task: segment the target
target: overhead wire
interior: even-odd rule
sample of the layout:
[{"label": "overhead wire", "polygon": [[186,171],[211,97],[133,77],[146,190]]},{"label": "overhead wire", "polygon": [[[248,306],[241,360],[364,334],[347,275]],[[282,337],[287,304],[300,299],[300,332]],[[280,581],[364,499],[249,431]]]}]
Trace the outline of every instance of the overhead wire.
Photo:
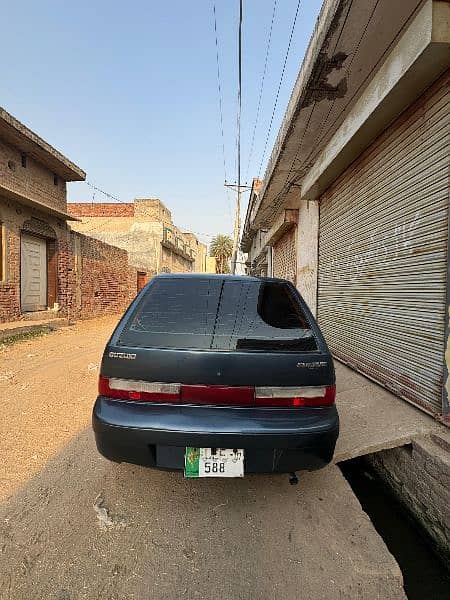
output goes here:
[{"label": "overhead wire", "polygon": [[258,171],[258,177],[260,177],[262,168],[264,161],[271,132],[275,114],[278,103],[281,88],[284,77],[291,46],[296,24],[298,15],[302,0],[298,0],[295,14],[290,34],[287,50],[285,56],[281,75],[277,90],[273,109],[268,130],[260,163]]},{"label": "overhead wire", "polygon": [[261,104],[267,69],[269,55],[272,37],[273,28],[278,0],[274,0],[272,15],[268,36],[263,70],[256,113],[255,121],[253,129],[250,148],[245,180],[247,183],[251,163],[253,156],[256,133],[258,123],[260,114]]},{"label": "overhead wire", "polygon": [[[306,125],[304,129],[302,137],[294,157],[282,188],[278,194],[277,194],[272,202],[273,208],[275,212],[279,204],[278,200],[288,192],[291,186],[295,184],[298,174],[295,175],[290,181],[289,178],[293,170],[293,167],[298,157],[303,144],[304,138],[317,103],[315,100]],[[346,67],[346,76],[348,77],[355,55],[360,46],[375,12],[380,0],[377,0],[371,12],[353,53],[352,59]],[[350,4],[338,38],[336,42],[334,52],[335,52],[338,44],[343,32],[353,1]],[[328,113],[327,119],[331,111],[332,106]],[[309,161],[311,153],[308,158]]]},{"label": "overhead wire", "polygon": [[212,1],[213,12],[214,29],[215,39],[216,61],[217,86],[218,86],[219,120],[220,118],[220,126],[222,145],[222,151],[224,174],[224,181],[227,182],[227,170],[226,166],[225,143],[224,133],[223,118],[223,109],[222,92],[221,79],[220,64],[219,53],[218,34],[217,27],[216,4],[214,0]]},{"label": "overhead wire", "polygon": [[237,129],[236,134],[237,156],[237,198],[235,219],[233,241],[232,271],[235,272],[235,268],[237,257],[240,232],[240,214],[241,208],[240,204],[241,188],[241,125],[242,103],[242,32],[243,10],[243,0],[239,0],[239,14],[238,37],[238,79],[237,102]]},{"label": "overhead wire", "polygon": [[[131,203],[119,199],[118,197],[111,194],[96,186],[89,181],[84,181],[84,183],[94,190],[94,196],[96,191],[111,199],[122,204],[127,205]],[[185,232],[179,228],[182,233],[192,233],[206,237],[212,238],[216,235],[192,230]],[[102,222],[102,226],[103,224],[111,222],[118,217],[112,217]],[[90,204],[94,203],[92,200]],[[94,231],[100,231],[99,229]]]},{"label": "overhead wire", "polygon": [[239,187],[241,183],[241,124],[242,102],[242,26],[243,4],[243,0],[240,0],[239,26],[238,33],[238,95],[237,118],[237,150],[238,172],[237,181]]},{"label": "overhead wire", "polygon": [[[213,21],[215,41],[216,69],[216,74],[218,94],[219,118],[221,137],[222,153],[224,176],[224,183],[226,183],[228,179],[227,174],[226,157],[225,146],[224,125],[223,112],[223,98],[221,80],[220,58],[217,21],[216,4],[214,0],[212,1],[213,17]],[[229,189],[226,187],[226,192],[229,216],[231,223],[232,221],[232,204]]]},{"label": "overhead wire", "polygon": [[[374,15],[379,4],[380,0],[377,0],[374,5],[365,26],[362,34],[359,40],[357,45],[351,54],[351,58],[346,68],[346,75],[348,79],[352,71],[351,67],[352,67],[354,59],[358,51],[362,41],[365,35]],[[335,105],[336,99],[334,98],[328,111],[327,115],[323,121],[317,138],[317,142],[316,146],[319,147],[324,138],[322,134],[329,117]],[[314,153],[315,150],[312,150],[305,161],[307,164]],[[336,118],[334,122],[330,126],[331,128],[342,113],[342,111]],[[353,3],[353,0],[351,1],[347,14],[347,16],[349,12]],[[335,49],[336,48],[341,36],[340,35],[338,41],[336,44]]]}]

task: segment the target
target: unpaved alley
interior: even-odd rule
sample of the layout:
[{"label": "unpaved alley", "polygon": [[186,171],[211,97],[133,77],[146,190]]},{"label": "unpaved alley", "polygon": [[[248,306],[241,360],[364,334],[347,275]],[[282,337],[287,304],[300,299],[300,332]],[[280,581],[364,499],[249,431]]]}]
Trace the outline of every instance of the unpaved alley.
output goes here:
[{"label": "unpaved alley", "polygon": [[0,359],[1,436],[0,593],[2,600],[40,599],[71,600],[87,599],[214,598],[271,599],[404,598],[401,572],[336,466],[302,476],[298,487],[289,486],[287,476],[250,476],[240,480],[184,480],[181,474],[154,471],[129,465],[110,464],[96,452],[90,427],[90,412],[95,394],[101,352],[115,321],[112,317],[79,323],[44,337],[2,348]]}]

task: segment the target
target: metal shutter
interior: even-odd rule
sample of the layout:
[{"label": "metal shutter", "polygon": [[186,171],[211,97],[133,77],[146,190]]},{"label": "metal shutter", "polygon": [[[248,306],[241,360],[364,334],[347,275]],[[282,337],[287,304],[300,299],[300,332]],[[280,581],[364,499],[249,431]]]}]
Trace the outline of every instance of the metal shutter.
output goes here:
[{"label": "metal shutter", "polygon": [[449,136],[449,78],[447,74],[388,128],[321,198],[320,211],[318,302],[319,323],[335,356],[431,414],[442,412],[442,389],[447,273]]},{"label": "metal shutter", "polygon": [[274,277],[282,278],[291,281],[295,286],[296,280],[296,228],[294,227],[282,235],[273,246],[273,273]]}]

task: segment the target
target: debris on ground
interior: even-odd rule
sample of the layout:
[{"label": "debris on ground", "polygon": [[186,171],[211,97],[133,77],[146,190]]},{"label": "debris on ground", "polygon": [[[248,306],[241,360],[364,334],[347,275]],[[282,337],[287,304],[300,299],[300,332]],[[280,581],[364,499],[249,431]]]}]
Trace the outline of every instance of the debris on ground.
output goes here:
[{"label": "debris on ground", "polygon": [[108,508],[104,506],[104,500],[101,494],[98,494],[93,504],[93,507],[99,521],[99,525],[101,530],[105,531],[112,528],[121,528],[125,527],[125,522],[121,521],[122,520],[117,521],[113,520],[109,513]]}]

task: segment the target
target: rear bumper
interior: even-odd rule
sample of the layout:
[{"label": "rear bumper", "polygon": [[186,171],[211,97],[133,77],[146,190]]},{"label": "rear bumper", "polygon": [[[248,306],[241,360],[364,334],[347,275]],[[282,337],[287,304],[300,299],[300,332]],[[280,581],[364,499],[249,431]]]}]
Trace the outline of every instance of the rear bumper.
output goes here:
[{"label": "rear bumper", "polygon": [[185,447],[241,448],[245,449],[245,472],[285,472],[320,469],[331,461],[339,431],[339,421],[336,407],[291,409],[180,406],[123,402],[98,397],[93,410],[93,426],[98,450],[104,457],[117,462],[127,462],[151,467],[174,470],[183,469]]}]

